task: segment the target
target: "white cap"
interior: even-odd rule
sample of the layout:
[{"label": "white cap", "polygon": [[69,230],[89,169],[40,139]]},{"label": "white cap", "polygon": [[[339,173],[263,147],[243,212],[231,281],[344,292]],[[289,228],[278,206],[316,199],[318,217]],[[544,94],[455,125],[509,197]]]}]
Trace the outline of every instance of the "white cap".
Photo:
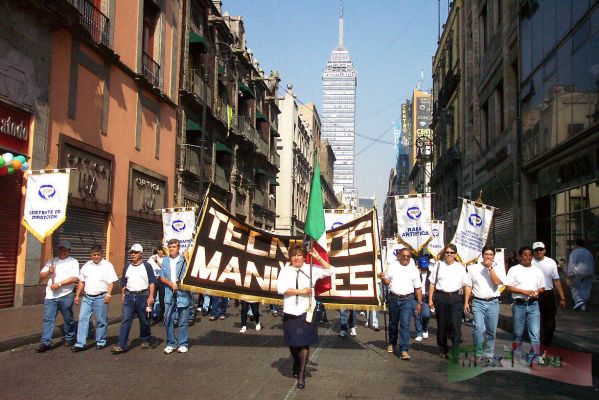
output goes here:
[{"label": "white cap", "polygon": [[139,252],[143,253],[143,247],[139,244],[135,243],[137,244],[132,245],[130,249],[131,252]]},{"label": "white cap", "polygon": [[534,242],[532,246],[533,251],[534,250],[539,248],[544,249],[545,249],[545,247],[544,243],[539,241],[540,242]]}]

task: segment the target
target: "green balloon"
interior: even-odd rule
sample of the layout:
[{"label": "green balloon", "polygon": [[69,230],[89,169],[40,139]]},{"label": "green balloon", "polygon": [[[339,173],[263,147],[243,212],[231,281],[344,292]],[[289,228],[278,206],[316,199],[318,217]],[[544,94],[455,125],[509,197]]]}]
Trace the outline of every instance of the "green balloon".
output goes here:
[{"label": "green balloon", "polygon": [[10,175],[14,173],[15,171],[14,167],[10,166],[7,166],[8,175]]},{"label": "green balloon", "polygon": [[0,168],[4,166],[5,166],[5,161],[3,157],[0,157]]}]

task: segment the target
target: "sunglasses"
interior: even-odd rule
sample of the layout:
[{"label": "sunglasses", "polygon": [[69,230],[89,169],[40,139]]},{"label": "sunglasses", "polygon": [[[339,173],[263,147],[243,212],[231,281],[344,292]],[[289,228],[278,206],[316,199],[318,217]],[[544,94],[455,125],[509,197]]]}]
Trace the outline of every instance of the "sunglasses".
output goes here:
[{"label": "sunglasses", "polygon": [[454,252],[445,252],[446,255],[453,255],[456,253]]},{"label": "sunglasses", "polygon": [[538,248],[533,250],[536,252],[544,251],[546,249],[542,248]]},{"label": "sunglasses", "polygon": [[136,251],[130,251],[130,254],[138,254],[142,252]]}]

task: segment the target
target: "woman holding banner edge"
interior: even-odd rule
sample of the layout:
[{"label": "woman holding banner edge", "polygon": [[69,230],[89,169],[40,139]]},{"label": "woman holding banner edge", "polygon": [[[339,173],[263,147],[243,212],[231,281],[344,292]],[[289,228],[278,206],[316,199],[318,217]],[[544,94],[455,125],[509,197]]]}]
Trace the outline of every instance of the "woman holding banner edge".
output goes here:
[{"label": "woman holding banner edge", "polygon": [[311,254],[323,267],[312,268],[310,273],[311,266],[305,263],[307,251],[303,244],[295,244],[289,247],[289,263],[281,271],[278,278],[278,292],[284,295],[283,306],[283,325],[285,344],[289,347],[293,360],[293,375],[297,380],[297,387],[301,389],[305,387],[305,377],[306,367],[309,356],[309,346],[317,341],[317,323],[316,319],[311,320],[306,318],[311,305],[316,303],[314,299],[313,288],[315,282],[319,279],[331,276],[334,272],[332,266],[317,253],[314,249]]}]

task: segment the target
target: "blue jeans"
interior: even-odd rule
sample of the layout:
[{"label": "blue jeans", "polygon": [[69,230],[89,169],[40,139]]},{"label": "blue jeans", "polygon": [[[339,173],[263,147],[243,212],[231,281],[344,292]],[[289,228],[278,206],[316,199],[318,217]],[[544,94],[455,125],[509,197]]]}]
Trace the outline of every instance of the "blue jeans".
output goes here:
[{"label": "blue jeans", "polygon": [[410,336],[410,320],[415,310],[416,302],[413,297],[400,298],[390,295],[387,300],[390,314],[389,335],[389,343],[394,346],[397,344],[398,330],[398,323],[399,325],[400,351],[408,351],[408,348]]},{"label": "blue jeans", "polygon": [[368,325],[374,328],[378,327],[379,325],[378,319],[377,312],[376,310],[371,310],[367,311],[367,321]]},{"label": "blue jeans", "polygon": [[203,298],[202,311],[204,312],[208,312],[210,308],[211,296],[206,295],[205,294]]},{"label": "blue jeans", "polygon": [[528,304],[529,303],[519,304],[515,301],[512,305],[513,323],[513,339],[518,348],[521,344],[525,325],[527,326],[532,348],[535,354],[540,355],[540,314],[538,302],[536,300],[535,302]]},{"label": "blue jeans", "polygon": [[137,315],[140,326],[140,337],[143,342],[150,342],[151,331],[150,324],[146,316],[146,311],[148,295],[126,293],[125,296],[122,307],[122,322],[120,328],[118,343],[118,346],[126,350],[128,349],[127,344],[130,331],[134,316]]},{"label": "blue jeans", "polygon": [[211,316],[217,318],[221,316],[226,316],[226,311],[228,304],[229,299],[224,297],[214,296],[212,296],[211,312]]},{"label": "blue jeans", "polygon": [[[171,309],[167,306],[167,310],[171,310],[169,314],[166,319],[166,328],[167,340],[166,345],[171,347],[182,346],[188,346],[188,326],[190,308],[186,306],[187,307],[174,307]],[[178,323],[178,341],[175,340],[174,329],[174,323],[175,317],[177,317]]]},{"label": "blue jeans", "polygon": [[499,300],[495,299],[490,301],[486,301],[475,299],[472,302],[472,311],[474,319],[473,332],[473,341],[476,356],[483,356],[491,358],[494,356],[496,330],[499,316]]},{"label": "blue jeans", "polygon": [[417,313],[416,308],[414,309],[415,327],[417,337],[422,337],[423,332],[428,332],[428,327],[431,316],[430,308],[428,304],[428,300],[423,299],[423,303],[421,307],[421,313],[419,314]]},{"label": "blue jeans", "polygon": [[96,329],[95,333],[96,341],[96,345],[101,346],[106,346],[106,339],[108,312],[109,305],[104,303],[104,295],[92,297],[84,295],[81,299],[79,318],[77,333],[77,341],[75,345],[77,347],[84,347],[86,343],[88,334],[90,320],[92,312],[94,313],[96,320]]},{"label": "blue jeans", "polygon": [[584,304],[588,303],[590,297],[592,286],[592,282],[593,276],[591,275],[587,276],[575,275],[572,278],[570,287],[573,300],[575,305],[582,303]]},{"label": "blue jeans", "polygon": [[40,343],[47,345],[51,345],[53,332],[55,324],[55,320],[59,310],[63,317],[64,322],[63,331],[65,339],[68,342],[74,341],[75,335],[75,326],[72,309],[74,297],[74,293],[72,291],[70,294],[54,299],[44,299],[44,310],[43,331]]},{"label": "blue jeans", "polygon": [[[355,324],[356,318],[356,311],[354,310],[349,310],[340,309],[339,313],[340,321],[340,330],[344,331],[348,331],[351,328],[353,328],[357,325]],[[349,321],[348,318],[348,312],[349,314]]]}]

